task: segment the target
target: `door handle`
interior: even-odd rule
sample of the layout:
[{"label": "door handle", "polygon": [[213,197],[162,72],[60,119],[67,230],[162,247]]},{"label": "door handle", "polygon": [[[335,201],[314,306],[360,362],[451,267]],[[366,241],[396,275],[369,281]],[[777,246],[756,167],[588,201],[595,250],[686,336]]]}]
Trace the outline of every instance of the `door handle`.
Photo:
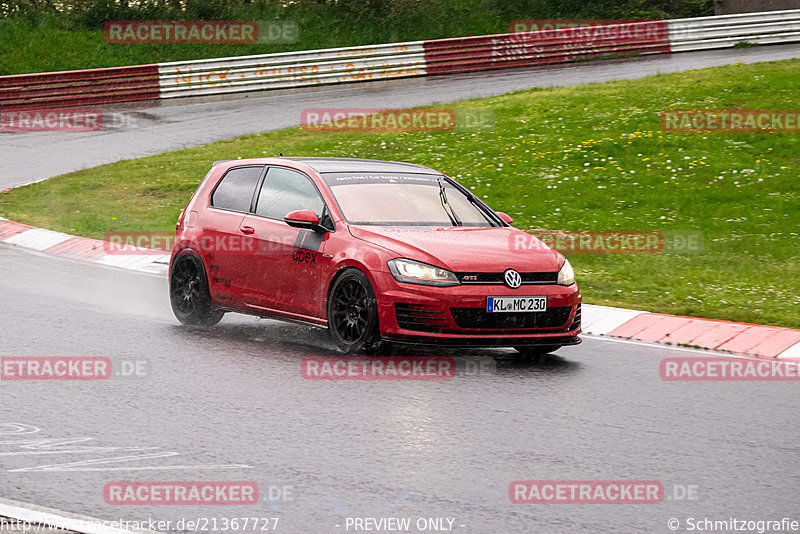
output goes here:
[{"label": "door handle", "polygon": [[250,235],[250,234],[254,234],[255,231],[253,227],[247,226],[243,226],[239,229],[242,233]]}]

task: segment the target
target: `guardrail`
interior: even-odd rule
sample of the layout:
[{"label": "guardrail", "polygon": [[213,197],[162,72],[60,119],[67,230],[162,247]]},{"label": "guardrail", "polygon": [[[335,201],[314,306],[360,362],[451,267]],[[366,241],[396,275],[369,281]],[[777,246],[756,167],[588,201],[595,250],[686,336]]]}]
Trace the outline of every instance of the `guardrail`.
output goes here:
[{"label": "guardrail", "polygon": [[160,98],[157,65],[137,66],[4,76],[0,76],[0,106],[3,110],[33,107],[60,106],[73,106],[153,99]]},{"label": "guardrail", "polygon": [[216,94],[271,89],[298,87],[311,85],[343,83],[426,75],[423,41],[414,42],[285,53],[159,64],[159,78],[162,98]]},{"label": "guardrail", "polygon": [[428,74],[441,74],[523,66],[570,62],[600,56],[621,56],[635,54],[666,53],[670,51],[667,23],[662,21],[619,24],[615,25],[560,29],[526,33],[517,33],[428,41],[424,44]]},{"label": "guardrail", "polygon": [[587,59],[732,47],[740,43],[767,44],[800,42],[800,13],[799,9],[760,13],[631,23],[411,42],[166,63],[138,66],[10,76],[0,76],[0,106],[3,110],[110,103],[140,100],[223,94],[229,93],[368,81],[579,61]]},{"label": "guardrail", "polygon": [[769,12],[728,15],[700,18],[677,19],[669,21],[669,36],[672,52],[726,48],[732,47],[740,43],[761,44],[774,44],[800,42],[800,10],[786,10]]}]

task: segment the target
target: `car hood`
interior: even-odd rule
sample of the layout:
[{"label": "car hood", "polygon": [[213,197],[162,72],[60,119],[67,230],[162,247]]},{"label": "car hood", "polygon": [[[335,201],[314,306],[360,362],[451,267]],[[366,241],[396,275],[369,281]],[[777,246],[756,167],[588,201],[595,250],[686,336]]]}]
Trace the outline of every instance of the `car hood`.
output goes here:
[{"label": "car hood", "polygon": [[358,226],[350,225],[350,233],[355,237],[386,249],[402,257],[441,266],[455,272],[500,272],[510,268],[523,272],[557,272],[563,263],[563,256],[531,235],[512,227],[408,227]]}]

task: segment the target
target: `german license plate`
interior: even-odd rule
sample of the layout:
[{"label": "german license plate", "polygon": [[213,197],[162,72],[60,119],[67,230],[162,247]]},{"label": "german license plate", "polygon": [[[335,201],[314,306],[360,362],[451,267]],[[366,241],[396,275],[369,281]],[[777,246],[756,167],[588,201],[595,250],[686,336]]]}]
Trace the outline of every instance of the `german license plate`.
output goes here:
[{"label": "german license plate", "polygon": [[522,312],[544,312],[547,308],[547,296],[525,296],[521,297],[487,297],[487,313],[493,313]]}]

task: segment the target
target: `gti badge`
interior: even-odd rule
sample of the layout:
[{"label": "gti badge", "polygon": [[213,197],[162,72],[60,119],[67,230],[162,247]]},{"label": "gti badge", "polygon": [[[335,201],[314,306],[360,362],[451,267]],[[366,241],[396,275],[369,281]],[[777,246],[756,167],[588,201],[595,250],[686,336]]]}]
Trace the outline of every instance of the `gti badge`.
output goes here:
[{"label": "gti badge", "polygon": [[522,280],[521,276],[515,269],[509,269],[504,272],[504,278],[506,285],[510,288],[515,289],[521,286]]}]

